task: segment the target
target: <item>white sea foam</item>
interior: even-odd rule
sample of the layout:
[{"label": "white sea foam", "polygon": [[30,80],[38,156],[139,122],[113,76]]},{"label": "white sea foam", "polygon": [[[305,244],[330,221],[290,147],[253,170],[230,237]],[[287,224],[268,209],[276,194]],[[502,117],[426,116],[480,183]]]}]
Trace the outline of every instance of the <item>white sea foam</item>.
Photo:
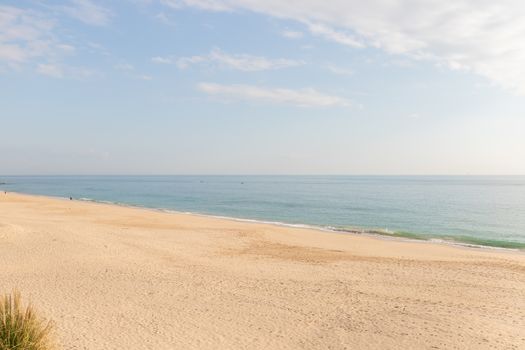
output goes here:
[{"label": "white sea foam", "polygon": [[[33,177],[9,177],[10,191],[34,192],[51,195],[73,194],[77,200],[110,204],[184,214],[200,215],[232,220],[335,232],[343,234],[359,234],[380,236],[385,239],[428,240],[434,243],[469,246],[490,245],[507,248],[525,248],[525,222],[521,213],[525,205],[525,178],[507,177],[353,177],[342,176],[328,177],[208,177],[204,183],[201,177],[124,177]],[[496,201],[475,200],[481,196],[488,199],[495,190],[501,191],[506,194]],[[510,184],[520,184],[511,191],[503,189]],[[450,204],[449,198],[454,201],[454,205]],[[61,199],[69,200],[69,195]],[[103,200],[95,200],[103,196]]]}]

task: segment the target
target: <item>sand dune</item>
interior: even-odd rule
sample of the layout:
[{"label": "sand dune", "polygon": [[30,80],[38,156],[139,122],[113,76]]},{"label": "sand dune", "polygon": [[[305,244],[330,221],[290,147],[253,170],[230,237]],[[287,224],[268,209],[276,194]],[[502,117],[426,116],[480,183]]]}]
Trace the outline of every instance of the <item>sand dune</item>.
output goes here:
[{"label": "sand dune", "polygon": [[44,314],[54,320],[63,349],[525,349],[525,254],[517,252],[464,248],[421,242],[407,242],[250,223],[181,214],[170,214],[153,211],[8,193],[0,195],[0,292],[8,292],[16,287]]}]

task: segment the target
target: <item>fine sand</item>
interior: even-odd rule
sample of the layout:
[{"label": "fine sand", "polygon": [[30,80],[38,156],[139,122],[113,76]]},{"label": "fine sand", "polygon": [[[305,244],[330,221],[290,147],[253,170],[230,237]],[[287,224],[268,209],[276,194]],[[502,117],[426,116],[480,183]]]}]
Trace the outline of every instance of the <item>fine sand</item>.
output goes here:
[{"label": "fine sand", "polygon": [[18,288],[41,313],[55,322],[58,338],[64,349],[485,349],[525,349],[525,255],[521,252],[456,247],[442,244],[381,239],[374,237],[341,234],[197,216],[24,195],[0,193],[0,294]]}]

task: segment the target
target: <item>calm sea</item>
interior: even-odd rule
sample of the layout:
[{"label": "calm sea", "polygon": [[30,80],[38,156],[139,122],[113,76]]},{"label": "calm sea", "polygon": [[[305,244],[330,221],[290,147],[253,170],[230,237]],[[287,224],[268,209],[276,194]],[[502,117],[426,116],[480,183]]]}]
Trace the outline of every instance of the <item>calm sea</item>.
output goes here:
[{"label": "calm sea", "polygon": [[472,244],[525,249],[525,176],[519,176],[276,176],[37,176],[0,176],[0,189],[19,192],[123,204],[136,206],[283,223],[309,225],[349,232],[365,232],[422,239],[441,239]]}]

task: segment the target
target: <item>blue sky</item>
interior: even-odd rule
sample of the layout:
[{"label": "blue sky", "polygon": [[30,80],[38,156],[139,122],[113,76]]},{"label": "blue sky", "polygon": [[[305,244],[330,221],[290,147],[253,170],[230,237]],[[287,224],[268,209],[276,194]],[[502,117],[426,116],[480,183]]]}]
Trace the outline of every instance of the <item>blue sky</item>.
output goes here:
[{"label": "blue sky", "polygon": [[525,174],[525,4],[511,0],[497,2],[460,0],[456,2],[399,0],[354,1],[274,0],[232,0],[0,1],[0,174]]}]

